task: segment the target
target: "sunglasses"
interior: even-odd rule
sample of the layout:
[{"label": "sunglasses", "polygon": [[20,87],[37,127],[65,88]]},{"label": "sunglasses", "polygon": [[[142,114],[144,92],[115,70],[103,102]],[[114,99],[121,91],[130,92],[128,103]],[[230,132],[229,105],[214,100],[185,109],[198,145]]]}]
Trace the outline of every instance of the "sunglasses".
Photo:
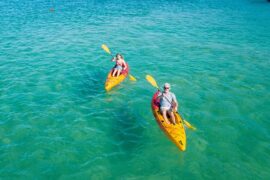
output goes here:
[{"label": "sunglasses", "polygon": [[171,89],[168,87],[164,87],[164,89]]}]

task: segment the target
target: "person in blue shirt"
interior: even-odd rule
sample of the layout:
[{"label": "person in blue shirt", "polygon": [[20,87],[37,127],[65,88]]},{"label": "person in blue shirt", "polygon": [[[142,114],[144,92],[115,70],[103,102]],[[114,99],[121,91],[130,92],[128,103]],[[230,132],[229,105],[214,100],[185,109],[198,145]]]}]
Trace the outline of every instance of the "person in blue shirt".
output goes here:
[{"label": "person in blue shirt", "polygon": [[178,107],[178,103],[176,97],[174,93],[170,92],[170,85],[169,83],[165,83],[163,89],[164,87],[164,91],[160,92],[158,96],[158,97],[160,100],[160,112],[161,112],[166,123],[171,124],[171,123],[168,119],[167,115],[168,113],[171,118],[171,120],[173,124],[176,124],[175,117],[173,112],[177,112]]}]

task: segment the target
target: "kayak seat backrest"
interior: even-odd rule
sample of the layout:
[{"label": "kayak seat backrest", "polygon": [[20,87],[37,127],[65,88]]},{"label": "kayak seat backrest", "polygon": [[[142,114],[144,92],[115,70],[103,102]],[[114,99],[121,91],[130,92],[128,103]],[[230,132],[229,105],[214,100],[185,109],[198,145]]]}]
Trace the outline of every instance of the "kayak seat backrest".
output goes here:
[{"label": "kayak seat backrest", "polygon": [[157,101],[155,101],[154,104],[155,106],[160,107],[160,103]]},{"label": "kayak seat backrest", "polygon": [[156,105],[159,109],[160,106],[160,103],[158,99],[154,99],[153,103],[155,107]]}]

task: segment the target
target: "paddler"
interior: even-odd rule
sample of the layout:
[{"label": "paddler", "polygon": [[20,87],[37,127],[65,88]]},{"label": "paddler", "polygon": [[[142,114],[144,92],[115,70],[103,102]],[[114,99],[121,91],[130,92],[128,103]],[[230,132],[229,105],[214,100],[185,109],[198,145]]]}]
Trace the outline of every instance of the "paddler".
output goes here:
[{"label": "paddler", "polygon": [[115,61],[116,63],[113,69],[112,75],[114,78],[116,74],[116,77],[118,77],[122,71],[122,70],[126,70],[127,66],[123,57],[121,54],[117,53],[115,57],[111,59],[113,60],[110,61]]},{"label": "paddler", "polygon": [[173,124],[176,124],[175,117],[173,112],[177,112],[178,107],[178,103],[176,97],[174,93],[170,92],[170,85],[169,83],[165,83],[163,87],[164,90],[161,93],[160,91],[158,97],[160,100],[160,110],[166,123],[171,124],[167,117],[167,115],[168,113],[171,118],[171,120]]}]

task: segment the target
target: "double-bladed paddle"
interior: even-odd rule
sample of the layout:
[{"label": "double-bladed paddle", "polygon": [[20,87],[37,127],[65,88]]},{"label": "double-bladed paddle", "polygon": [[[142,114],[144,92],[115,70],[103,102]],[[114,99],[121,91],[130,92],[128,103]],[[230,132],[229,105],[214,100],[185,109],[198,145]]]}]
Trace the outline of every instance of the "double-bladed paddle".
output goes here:
[{"label": "double-bladed paddle", "polygon": [[[146,75],[146,79],[151,85],[159,90],[160,90],[160,89],[155,80],[151,75]],[[193,130],[196,130],[196,128],[192,126],[189,122],[185,120],[181,117],[180,113],[177,112],[183,120],[184,124],[189,128]],[[169,103],[171,103],[170,101]]]},{"label": "double-bladed paddle", "polygon": [[[114,57],[111,52],[107,45],[103,44],[101,45],[103,46],[101,46],[103,50],[109,54],[113,57]],[[129,74],[129,77],[131,81],[136,81],[136,78],[133,76]]]}]

